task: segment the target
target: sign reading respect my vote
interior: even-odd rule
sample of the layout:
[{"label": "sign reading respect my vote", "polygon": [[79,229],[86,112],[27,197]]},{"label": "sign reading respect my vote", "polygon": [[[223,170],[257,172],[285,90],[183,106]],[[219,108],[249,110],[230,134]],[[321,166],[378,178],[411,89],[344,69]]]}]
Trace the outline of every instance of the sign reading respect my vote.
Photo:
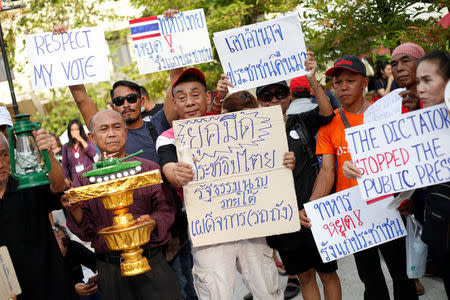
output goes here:
[{"label": "sign reading respect my vote", "polygon": [[66,33],[54,35],[50,32],[28,35],[25,37],[29,63],[32,86],[33,90],[40,89],[53,88],[79,84],[106,81],[110,79],[107,50],[103,29],[99,27],[91,27],[70,30]]},{"label": "sign reading respect my vote", "polygon": [[311,228],[315,241],[317,247],[322,259],[326,263],[343,257],[396,239],[406,235],[406,231],[400,215],[395,209],[388,209],[387,206],[393,198],[392,196],[386,196],[367,201],[364,201],[361,197],[358,185],[351,188],[305,204],[304,207],[308,217],[311,219]]},{"label": "sign reading respect my vote", "polygon": [[305,69],[306,50],[299,18],[297,15],[291,15],[242,27],[215,33],[213,39],[218,52],[224,73],[228,75],[235,88],[229,88],[231,93],[288,79],[306,74]]},{"label": "sign reading respect my vote", "polygon": [[[280,106],[276,106],[192,119],[182,120],[174,122],[174,133],[179,161],[187,161],[193,157],[197,158],[194,168],[196,175],[195,179],[183,188],[189,226],[189,231],[194,247],[297,231],[300,225],[292,171],[283,165],[283,154],[289,150]],[[188,159],[184,158],[186,150]]]},{"label": "sign reading respect my vote", "polygon": [[353,163],[362,171],[362,177],[358,179],[362,198],[366,199],[437,184],[450,181],[450,120],[449,113],[444,104],[440,104],[394,117],[346,129],[346,138]]},{"label": "sign reading respect my vote", "polygon": [[144,74],[208,62],[213,60],[212,52],[207,27],[206,21],[203,9],[198,9],[177,13],[173,18],[165,18],[162,16],[154,16],[131,20],[129,21],[132,40],[137,60],[138,67],[140,74]]}]

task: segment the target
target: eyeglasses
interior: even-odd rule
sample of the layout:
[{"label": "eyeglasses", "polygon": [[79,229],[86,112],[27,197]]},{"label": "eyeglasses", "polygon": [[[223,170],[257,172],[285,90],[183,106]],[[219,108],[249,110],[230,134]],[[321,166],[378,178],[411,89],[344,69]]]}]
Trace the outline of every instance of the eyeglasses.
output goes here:
[{"label": "eyeglasses", "polygon": [[126,99],[127,101],[127,102],[131,104],[137,102],[138,96],[137,94],[130,94],[124,97],[117,97],[112,99],[113,104],[116,106],[122,106],[124,103]]},{"label": "eyeglasses", "polygon": [[274,96],[279,100],[283,99],[287,97],[289,93],[289,91],[285,89],[281,89],[273,93],[268,91],[263,92],[259,97],[259,99],[263,102],[271,102]]}]

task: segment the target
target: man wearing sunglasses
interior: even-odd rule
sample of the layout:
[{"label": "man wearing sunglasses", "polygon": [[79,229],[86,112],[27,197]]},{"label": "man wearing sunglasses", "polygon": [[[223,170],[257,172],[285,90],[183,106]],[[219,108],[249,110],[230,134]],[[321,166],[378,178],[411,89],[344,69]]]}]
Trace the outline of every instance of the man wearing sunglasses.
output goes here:
[{"label": "man wearing sunglasses", "polygon": [[[256,91],[257,98],[260,104],[265,107],[279,105],[281,106],[286,125],[286,131],[289,149],[295,153],[296,163],[293,173],[298,206],[299,210],[303,210],[303,204],[309,201],[319,169],[318,159],[315,155],[315,137],[320,127],[331,122],[334,116],[333,109],[324,91],[316,79],[315,74],[317,66],[312,52],[308,52],[305,63],[306,69],[309,73],[306,77],[310,89],[314,91],[317,98],[318,107],[299,114],[285,115],[292,98],[292,94],[286,80],[276,83],[258,87]],[[298,279],[300,282],[302,294],[305,299],[321,299],[316,279],[316,272],[318,273],[324,287],[324,294],[327,299],[341,299],[341,290],[339,278],[336,273],[337,267],[337,262],[323,263],[320,256],[309,228],[302,228],[302,230],[292,233],[267,237],[267,241],[270,246],[278,251],[289,276],[290,274],[285,292],[285,300],[294,297],[298,291]]]}]

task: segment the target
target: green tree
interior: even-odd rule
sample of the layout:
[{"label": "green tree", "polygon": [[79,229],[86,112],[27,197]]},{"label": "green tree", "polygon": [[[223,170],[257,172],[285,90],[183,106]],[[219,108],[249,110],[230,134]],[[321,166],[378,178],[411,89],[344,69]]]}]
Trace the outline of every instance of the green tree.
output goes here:
[{"label": "green tree", "polygon": [[[426,1],[428,7],[411,9],[411,6],[418,1],[400,0],[354,0],[350,1],[338,0],[307,0],[303,2],[303,6],[309,8],[304,14],[305,18],[309,20],[304,27],[305,38],[314,51],[319,62],[323,65],[330,60],[334,60],[345,54],[359,55],[364,54],[372,55],[372,50],[382,46],[392,49],[401,43],[408,41],[414,42],[420,45],[427,51],[431,49],[450,49],[448,30],[436,26],[436,20],[431,19],[427,20],[415,19],[418,15],[429,12],[436,12],[444,7],[444,3],[439,1]],[[407,13],[407,8],[410,8],[411,13]]]}]

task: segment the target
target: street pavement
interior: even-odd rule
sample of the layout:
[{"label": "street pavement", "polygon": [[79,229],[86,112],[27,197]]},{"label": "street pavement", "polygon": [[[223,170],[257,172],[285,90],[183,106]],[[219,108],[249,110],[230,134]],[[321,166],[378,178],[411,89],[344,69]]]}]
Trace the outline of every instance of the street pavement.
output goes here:
[{"label": "street pavement", "polygon": [[[359,279],[354,261],[353,256],[348,256],[338,260],[338,275],[339,275],[342,287],[342,300],[363,300],[363,286]],[[419,300],[447,300],[442,280],[436,277],[421,277],[421,281],[425,288],[425,294],[419,297]],[[237,272],[236,276],[234,300],[242,300],[244,296],[248,293],[248,291],[243,282],[241,275]],[[392,300],[393,296],[392,280],[383,259],[382,261],[382,266],[389,289]],[[287,277],[283,276],[279,276],[281,290],[284,290],[287,282]],[[303,299],[300,292],[299,295],[291,299],[296,300]],[[320,283],[320,280],[317,275],[317,282],[319,283],[319,287],[322,293],[322,287]]]}]

